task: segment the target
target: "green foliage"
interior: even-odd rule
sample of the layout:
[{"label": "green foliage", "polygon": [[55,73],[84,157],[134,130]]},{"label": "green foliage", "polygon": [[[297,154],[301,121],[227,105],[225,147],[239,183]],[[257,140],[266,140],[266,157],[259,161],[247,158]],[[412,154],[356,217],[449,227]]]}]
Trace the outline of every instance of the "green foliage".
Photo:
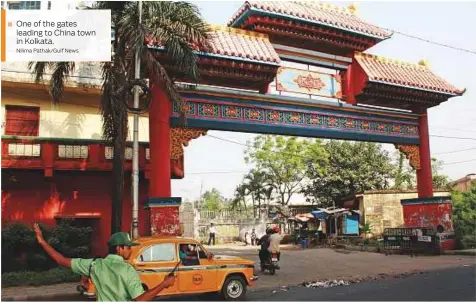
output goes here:
[{"label": "green foliage", "polygon": [[[56,263],[51,259],[37,243],[33,230],[29,227],[20,223],[14,223],[5,226],[2,230],[2,272],[19,271],[25,270],[32,271],[44,271],[56,267]],[[41,225],[45,239],[58,251],[67,257],[87,257],[91,256],[91,243],[92,229],[89,227],[83,227],[75,226],[72,221],[64,220],[59,223],[55,228],[51,228]]]},{"label": "green foliage", "polygon": [[231,209],[244,209],[246,212],[247,208],[246,198],[248,191],[246,185],[246,184],[241,183],[243,184],[240,184],[236,187],[234,196],[231,203]]},{"label": "green foliage", "polygon": [[226,200],[225,199],[222,195],[220,191],[215,188],[204,193],[203,193],[200,200],[195,201],[196,206],[200,209],[213,211],[217,211],[220,210],[225,207]]},{"label": "green foliage", "polygon": [[434,189],[449,189],[448,187],[449,183],[449,179],[448,176],[440,174],[442,168],[443,162],[436,159],[437,158],[432,158],[431,160],[432,174],[432,181]]},{"label": "green foliage", "polygon": [[372,225],[370,223],[366,223],[363,225],[358,226],[360,227],[362,233],[366,234],[370,234],[372,231]]},{"label": "green foliage", "polygon": [[261,135],[256,137],[251,146],[246,150],[245,159],[247,163],[251,163],[255,165],[255,170],[264,174],[277,195],[277,200],[280,204],[287,205],[291,199],[292,195],[300,191],[302,182],[306,176],[306,169],[309,164],[312,164],[316,171],[323,172],[322,165],[326,162],[327,158],[326,154],[319,140],[315,140],[312,144],[310,140],[301,139],[294,137],[288,137]]},{"label": "green foliage", "polygon": [[454,227],[459,248],[476,248],[476,180],[472,185],[470,190],[466,192],[452,191],[453,206],[453,219]]},{"label": "green foliage", "polygon": [[65,268],[61,267],[57,267],[49,270],[40,272],[30,271],[23,271],[2,273],[2,287],[23,286],[38,286],[61,283],[68,282],[74,282],[79,280],[79,275],[74,274],[70,269]]},{"label": "green foliage", "polygon": [[333,141],[324,144],[324,148],[329,158],[328,163],[325,167],[320,165],[316,167],[312,164],[307,168],[307,174],[311,182],[304,187],[302,191],[306,196],[307,201],[314,203],[320,206],[325,207],[332,205],[332,201],[338,201],[346,197],[368,190],[373,190],[388,189],[389,185],[394,169],[389,156],[387,152],[383,150],[380,144],[361,142]]},{"label": "green foliage", "polygon": [[394,171],[394,184],[393,189],[399,190],[406,189],[411,189],[415,187],[415,176],[416,178],[415,172],[410,165],[403,152],[397,151],[398,161],[397,166]]}]

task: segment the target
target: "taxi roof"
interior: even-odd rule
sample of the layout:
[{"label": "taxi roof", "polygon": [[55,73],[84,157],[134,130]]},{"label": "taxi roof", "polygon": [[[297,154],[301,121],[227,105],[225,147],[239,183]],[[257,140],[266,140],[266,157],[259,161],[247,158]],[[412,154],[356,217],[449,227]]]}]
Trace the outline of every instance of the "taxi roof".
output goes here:
[{"label": "taxi roof", "polygon": [[173,243],[188,242],[192,241],[194,242],[198,242],[198,241],[192,238],[183,237],[179,236],[164,236],[159,235],[155,236],[141,237],[134,240],[134,241],[139,243],[142,244],[154,242],[168,242]]}]

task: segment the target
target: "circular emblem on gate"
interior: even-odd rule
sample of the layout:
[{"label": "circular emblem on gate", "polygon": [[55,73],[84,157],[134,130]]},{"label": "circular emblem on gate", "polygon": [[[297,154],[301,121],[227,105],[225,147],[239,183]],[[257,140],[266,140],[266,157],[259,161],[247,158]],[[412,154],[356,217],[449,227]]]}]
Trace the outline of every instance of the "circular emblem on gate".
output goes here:
[{"label": "circular emblem on gate", "polygon": [[201,275],[199,274],[194,274],[192,278],[193,284],[198,285],[200,285],[202,283],[203,279]]}]

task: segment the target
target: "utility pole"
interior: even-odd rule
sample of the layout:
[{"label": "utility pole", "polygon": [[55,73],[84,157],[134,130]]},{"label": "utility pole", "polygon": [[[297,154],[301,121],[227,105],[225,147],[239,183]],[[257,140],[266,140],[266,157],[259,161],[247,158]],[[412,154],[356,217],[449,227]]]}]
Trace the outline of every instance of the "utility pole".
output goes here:
[{"label": "utility pole", "polygon": [[[139,120],[139,112],[137,111],[139,108],[139,95],[140,89],[138,86],[134,86],[134,109],[137,109],[134,113],[133,120],[133,151],[132,174],[132,198],[133,202],[132,213],[132,236],[134,239],[139,237],[138,226],[139,221],[138,217],[139,199],[139,146],[138,142],[139,138],[138,136]],[[140,62],[139,51],[137,50],[135,54],[135,80],[140,79]],[[138,1],[139,25],[141,27],[142,19],[142,1]]]},{"label": "utility pole", "polygon": [[[334,222],[335,234],[336,238],[338,236],[337,225],[337,217],[335,212],[334,214]],[[333,205],[334,211],[336,210],[335,201],[334,199],[333,201]]]}]

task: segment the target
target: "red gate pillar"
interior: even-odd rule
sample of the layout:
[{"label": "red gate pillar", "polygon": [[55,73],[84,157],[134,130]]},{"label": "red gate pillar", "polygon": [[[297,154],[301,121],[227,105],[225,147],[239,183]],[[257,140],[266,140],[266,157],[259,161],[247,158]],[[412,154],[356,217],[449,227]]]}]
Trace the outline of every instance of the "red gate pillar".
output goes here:
[{"label": "red gate pillar", "polygon": [[148,213],[147,225],[148,235],[169,235],[173,236],[180,235],[179,207],[181,203],[181,198],[171,198],[171,158],[170,154],[171,148],[170,125],[171,105],[170,99],[163,89],[158,85],[153,85],[151,88],[152,97],[149,114],[149,130],[150,154],[149,199],[145,207]]},{"label": "red gate pillar", "polygon": [[420,113],[419,122],[419,127],[420,143],[419,147],[420,165],[421,165],[419,170],[418,168],[416,172],[417,176],[417,180],[418,198],[428,198],[433,197],[433,190],[432,177],[431,164],[430,147],[429,138],[428,121],[427,110],[425,110]]},{"label": "red gate pillar", "polygon": [[171,104],[168,96],[161,87],[156,85],[151,88],[152,97],[149,114],[149,130],[150,152],[150,166],[151,166],[149,182],[149,198],[157,197],[162,198],[171,196],[171,175],[170,152],[170,124]]}]

